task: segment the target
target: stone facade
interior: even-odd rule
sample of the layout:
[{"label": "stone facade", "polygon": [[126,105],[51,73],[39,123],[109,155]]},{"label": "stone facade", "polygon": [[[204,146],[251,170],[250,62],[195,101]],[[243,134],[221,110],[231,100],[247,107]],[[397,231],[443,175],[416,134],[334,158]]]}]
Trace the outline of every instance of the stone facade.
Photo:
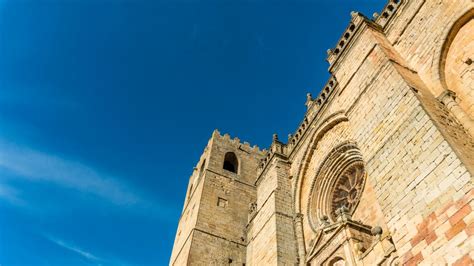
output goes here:
[{"label": "stone facade", "polygon": [[371,19],[355,12],[336,47],[328,51],[330,78],[318,97],[307,96],[307,111],[299,127],[286,143],[274,135],[272,144],[267,151],[214,132],[191,178],[169,265],[401,265],[474,265],[474,260],[474,137],[474,0],[390,0],[382,11]]}]

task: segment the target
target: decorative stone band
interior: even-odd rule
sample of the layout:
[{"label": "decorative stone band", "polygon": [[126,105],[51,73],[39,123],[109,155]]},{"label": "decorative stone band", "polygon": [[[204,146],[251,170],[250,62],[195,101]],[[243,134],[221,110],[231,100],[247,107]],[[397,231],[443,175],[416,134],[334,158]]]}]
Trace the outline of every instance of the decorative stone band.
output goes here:
[{"label": "decorative stone band", "polygon": [[330,152],[321,163],[312,182],[310,193],[307,204],[307,215],[310,226],[315,232],[319,227],[327,225],[328,223],[336,221],[338,215],[335,211],[343,207],[347,209],[348,214],[352,215],[358,204],[365,184],[366,176],[362,155],[355,142],[348,141],[339,145]]}]

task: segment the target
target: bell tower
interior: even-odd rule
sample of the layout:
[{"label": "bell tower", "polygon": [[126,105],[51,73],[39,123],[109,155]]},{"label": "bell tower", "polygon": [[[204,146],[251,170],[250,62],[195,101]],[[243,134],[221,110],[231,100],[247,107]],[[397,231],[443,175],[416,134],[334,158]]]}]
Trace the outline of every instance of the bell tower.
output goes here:
[{"label": "bell tower", "polygon": [[248,220],[249,205],[256,200],[256,190],[255,183],[258,165],[264,154],[257,146],[251,147],[247,142],[241,143],[238,138],[231,139],[228,134],[222,135],[215,129],[205,149],[190,178],[183,210],[180,218],[170,262],[170,265],[204,264],[221,265],[233,264],[240,265],[246,262],[246,227]]}]

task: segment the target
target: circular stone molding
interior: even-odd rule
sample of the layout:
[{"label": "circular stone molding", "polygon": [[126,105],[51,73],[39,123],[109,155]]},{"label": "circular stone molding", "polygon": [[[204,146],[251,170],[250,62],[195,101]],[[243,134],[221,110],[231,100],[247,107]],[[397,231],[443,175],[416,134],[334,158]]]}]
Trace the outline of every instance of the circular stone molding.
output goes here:
[{"label": "circular stone molding", "polygon": [[344,142],[332,150],[324,159],[317,171],[312,183],[310,193],[307,204],[307,215],[311,227],[315,232],[320,224],[325,224],[328,219],[336,221],[336,210],[343,206],[347,208],[351,214],[355,211],[360,200],[366,180],[366,173],[361,153],[355,143],[351,142]]}]

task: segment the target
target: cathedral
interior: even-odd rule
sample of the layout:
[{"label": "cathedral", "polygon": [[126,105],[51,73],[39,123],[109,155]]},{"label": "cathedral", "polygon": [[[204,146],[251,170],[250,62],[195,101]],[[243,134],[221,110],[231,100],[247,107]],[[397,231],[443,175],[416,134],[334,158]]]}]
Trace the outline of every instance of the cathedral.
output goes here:
[{"label": "cathedral", "polygon": [[171,265],[474,265],[474,36],[474,0],[389,0],[383,9],[369,18],[355,11],[335,47],[327,51],[330,77],[318,96],[307,95],[306,110],[297,129],[284,140],[274,134],[271,146],[264,150],[215,129],[190,178],[170,260]]}]

